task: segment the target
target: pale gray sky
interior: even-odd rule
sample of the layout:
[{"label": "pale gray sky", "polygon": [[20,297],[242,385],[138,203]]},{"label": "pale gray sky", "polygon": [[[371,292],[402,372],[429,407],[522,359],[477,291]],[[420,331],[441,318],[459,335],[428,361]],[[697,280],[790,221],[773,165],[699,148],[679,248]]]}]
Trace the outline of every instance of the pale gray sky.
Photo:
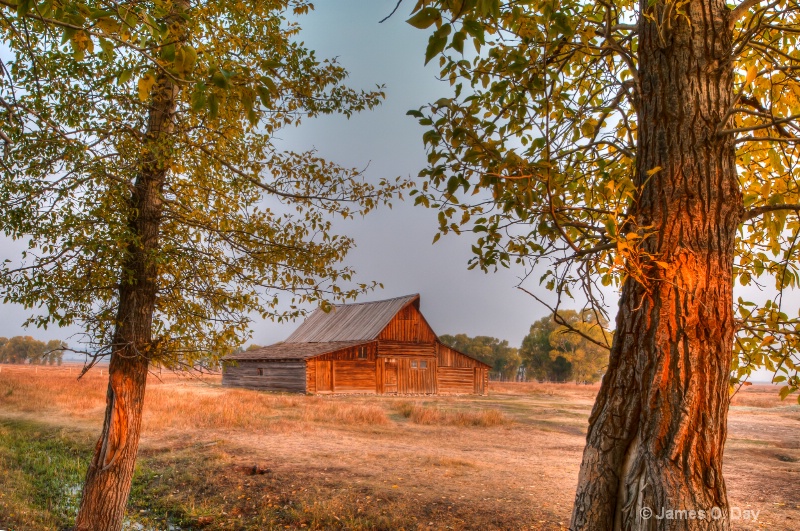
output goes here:
[{"label": "pale gray sky", "polygon": [[[437,68],[434,60],[427,68],[423,64],[428,35],[406,24],[412,4],[406,2],[390,20],[379,24],[395,5],[395,0],[371,1],[339,0],[318,3],[314,13],[301,19],[304,29],[303,40],[322,57],[336,57],[350,72],[350,86],[366,88],[385,83],[387,99],[379,109],[347,120],[337,117],[327,117],[309,122],[304,127],[280,133],[286,144],[295,148],[316,147],[321,154],[347,166],[362,167],[369,163],[367,174],[371,177],[416,176],[426,163],[421,138],[423,130],[406,112],[447,95],[452,88],[436,80]],[[466,270],[472,238],[449,236],[431,245],[437,226],[436,211],[413,206],[413,200],[395,203],[392,210],[382,209],[360,220],[339,224],[340,229],[355,237],[358,247],[346,260],[358,271],[360,279],[381,281],[385,287],[363,299],[374,300],[419,292],[422,297],[422,310],[433,328],[439,334],[464,332],[473,335],[490,335],[508,340],[513,346],[519,344],[533,321],[546,314],[546,310],[528,296],[514,288],[522,271],[506,270],[490,275]],[[277,325],[267,323],[254,326],[254,343],[265,344],[284,339],[297,324]]]}]

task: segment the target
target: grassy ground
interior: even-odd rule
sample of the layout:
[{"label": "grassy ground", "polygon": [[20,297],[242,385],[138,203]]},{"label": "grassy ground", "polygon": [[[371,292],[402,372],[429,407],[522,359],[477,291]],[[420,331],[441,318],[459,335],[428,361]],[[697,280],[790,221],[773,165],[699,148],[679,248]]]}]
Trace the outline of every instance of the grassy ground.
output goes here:
[{"label": "grassy ground", "polygon": [[[153,375],[148,384],[142,444],[128,511],[128,529],[393,529],[563,529],[568,522],[589,411],[597,388],[589,386],[526,384],[493,384],[490,397],[385,397],[363,396],[315,397],[263,393],[220,388],[218,376],[195,379]],[[24,368],[0,365],[0,530],[64,530],[74,517],[83,476],[102,421],[107,376],[94,369],[78,382],[76,368]],[[761,510],[758,522],[734,522],[734,529],[800,529],[800,499],[794,486],[800,478],[800,408],[779,402],[774,389],[753,387],[734,397],[725,462],[731,505]]]}]

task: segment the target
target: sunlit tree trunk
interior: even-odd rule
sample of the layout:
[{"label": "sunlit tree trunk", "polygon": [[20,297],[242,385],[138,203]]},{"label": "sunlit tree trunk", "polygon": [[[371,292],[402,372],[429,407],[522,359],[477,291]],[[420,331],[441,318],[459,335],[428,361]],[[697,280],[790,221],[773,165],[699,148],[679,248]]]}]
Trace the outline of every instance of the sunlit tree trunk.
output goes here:
[{"label": "sunlit tree trunk", "polygon": [[[110,363],[106,411],[103,429],[88,470],[75,527],[76,531],[116,531],[121,529],[131,485],[140,436],[143,406],[148,369],[155,347],[152,329],[158,289],[158,270],[156,261],[163,210],[162,194],[167,174],[176,105],[179,87],[162,73],[157,79],[152,90],[147,130],[144,140],[142,162],[130,197],[129,212],[129,231],[132,236],[120,274],[119,301],[117,321]],[[181,23],[181,17],[172,15],[168,21],[174,28]],[[185,4],[176,1],[174,10],[185,9]]]},{"label": "sunlit tree trunk", "polygon": [[[732,34],[728,24],[729,11],[723,0],[692,0],[680,9],[680,3],[642,0],[640,17],[637,176],[642,192],[634,207],[637,229],[652,233],[642,248],[652,257],[642,259],[643,278],[628,277],[624,283],[609,366],[591,416],[571,525],[572,529],[728,529],[726,491],[721,471],[728,404],[728,382],[734,330],[732,303],[732,268],[735,237],[741,214],[742,203],[736,173],[733,138],[716,134],[733,100],[731,45]],[[706,511],[702,513],[677,513],[678,519],[657,518],[661,511]],[[671,8],[672,14],[661,18]]]}]

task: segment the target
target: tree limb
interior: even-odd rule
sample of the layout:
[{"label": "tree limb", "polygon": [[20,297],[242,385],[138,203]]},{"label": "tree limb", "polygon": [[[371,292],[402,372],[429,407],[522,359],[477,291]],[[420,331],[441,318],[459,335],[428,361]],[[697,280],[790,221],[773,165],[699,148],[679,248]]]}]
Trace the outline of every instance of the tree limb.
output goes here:
[{"label": "tree limb", "polygon": [[[579,335],[585,339],[606,350],[610,350],[610,346],[606,344],[601,343],[587,334],[571,325],[558,313],[558,309],[552,307],[531,292],[521,286],[517,286],[517,288],[529,295],[552,312],[553,318],[556,323]],[[597,325],[603,328],[598,321]]]},{"label": "tree limb", "polygon": [[752,209],[745,213],[743,221],[746,221],[764,214],[765,213],[782,210],[789,210],[797,212],[800,212],[800,204],[777,204],[775,205],[766,205]]},{"label": "tree limb", "polygon": [[759,4],[762,0],[745,0],[731,11],[729,22],[730,27],[733,27],[737,21],[741,18],[747,13],[749,9]]},{"label": "tree limb", "polygon": [[389,15],[386,16],[386,17],[379,21],[379,23],[383,23],[384,22],[393,16],[400,6],[403,0],[398,0],[397,4],[396,5]]}]

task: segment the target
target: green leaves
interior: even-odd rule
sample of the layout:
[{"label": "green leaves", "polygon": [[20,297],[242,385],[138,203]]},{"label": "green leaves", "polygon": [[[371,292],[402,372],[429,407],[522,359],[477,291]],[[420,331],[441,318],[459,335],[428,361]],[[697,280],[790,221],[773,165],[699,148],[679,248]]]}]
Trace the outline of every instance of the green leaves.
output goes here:
[{"label": "green leaves", "polygon": [[217,87],[223,89],[228,90],[231,86],[231,82],[232,72],[228,72],[222,69],[218,69],[214,68],[210,76],[211,83]]},{"label": "green leaves", "polygon": [[[106,352],[115,334],[119,282],[132,282],[135,273],[125,260],[142,242],[129,220],[137,214],[131,198],[133,179],[146,172],[158,172],[163,180],[159,246],[143,258],[155,268],[158,293],[151,332],[159,348],[153,355],[162,365],[176,368],[225,353],[247,335],[250,316],[257,314],[280,321],[301,316],[300,304],[350,299],[376,285],[370,282],[352,283],[354,272],[341,262],[354,243],[350,237],[333,233],[331,218],[361,215],[388,202],[408,184],[401,179],[367,183],[358,171],[320,158],[313,152],[283,152],[272,141],[280,129],[320,114],[350,114],[379,105],[384,90],[360,91],[346,86],[347,72],[334,60],[322,60],[298,42],[297,27],[283,19],[290,3],[245,0],[234,7],[226,0],[187,4],[186,13],[174,2],[133,3],[101,9],[78,0],[50,15],[79,28],[66,28],[62,45],[51,36],[62,28],[32,19],[34,9],[8,14],[2,36],[15,65],[0,85],[0,97],[13,93],[21,109],[31,109],[0,125],[11,140],[0,179],[2,230],[28,244],[25,270],[6,262],[0,270],[5,300],[33,308],[30,325],[82,325],[91,348]],[[174,99],[174,113],[165,119],[164,99]],[[264,206],[281,202],[281,215]]]},{"label": "green leaves", "polygon": [[[423,185],[414,203],[439,210],[439,234],[473,232],[473,257],[469,266],[487,271],[514,263],[527,268],[546,267],[540,286],[566,296],[574,289],[591,289],[596,296],[595,284],[616,288],[627,278],[645,279],[666,274],[676,265],[667,257],[653,255],[653,226],[637,226],[634,215],[645,182],[659,182],[671,168],[657,163],[639,173],[635,160],[640,131],[635,105],[638,87],[638,4],[628,0],[611,4],[574,0],[501,3],[487,0],[457,1],[437,0],[419,3],[411,24],[430,34],[424,61],[438,60],[438,77],[450,83],[453,96],[407,113],[420,123],[428,164],[420,174]],[[754,368],[765,367],[785,378],[790,389],[797,389],[797,366],[800,361],[800,317],[776,310],[777,300],[790,301],[789,290],[800,286],[800,221],[793,206],[800,205],[800,146],[791,141],[800,119],[800,60],[791,59],[800,39],[790,30],[800,22],[800,12],[776,4],[766,9],[770,23],[754,29],[761,19],[741,19],[734,38],[746,43],[759,40],[755,46],[744,44],[735,69],[735,92],[741,95],[725,127],[743,130],[733,135],[738,151],[737,172],[746,210],[760,209],[764,212],[745,221],[738,235],[733,273],[736,286],[772,288],[779,298],[746,309],[736,336],[733,381],[743,382]],[[477,54],[464,53],[466,41],[471,39]],[[770,122],[780,114],[789,126]],[[763,140],[744,141],[749,135]]]},{"label": "green leaves", "polygon": [[201,110],[205,108],[207,103],[207,96],[206,94],[207,88],[204,82],[198,82],[195,86],[191,96],[191,101],[190,105],[192,110],[196,112]]},{"label": "green leaves", "polygon": [[23,17],[29,13],[31,9],[35,4],[35,0],[17,0],[17,7],[16,12],[18,16]]},{"label": "green leaves", "polygon": [[452,27],[448,24],[443,25],[434,32],[429,39],[428,47],[426,48],[425,63],[426,64],[434,57],[443,51],[448,41],[448,37]]},{"label": "green leaves", "polygon": [[419,29],[426,29],[432,25],[441,21],[441,12],[437,9],[431,7],[427,7],[418,11],[410,18],[405,22]]},{"label": "green leaves", "polygon": [[192,71],[197,60],[197,52],[193,47],[187,44],[183,44],[176,52],[174,62],[174,67],[177,73],[183,77],[188,76]]},{"label": "green leaves", "polygon": [[479,16],[483,17],[487,17],[496,18],[500,17],[500,0],[477,0],[477,12]]}]

